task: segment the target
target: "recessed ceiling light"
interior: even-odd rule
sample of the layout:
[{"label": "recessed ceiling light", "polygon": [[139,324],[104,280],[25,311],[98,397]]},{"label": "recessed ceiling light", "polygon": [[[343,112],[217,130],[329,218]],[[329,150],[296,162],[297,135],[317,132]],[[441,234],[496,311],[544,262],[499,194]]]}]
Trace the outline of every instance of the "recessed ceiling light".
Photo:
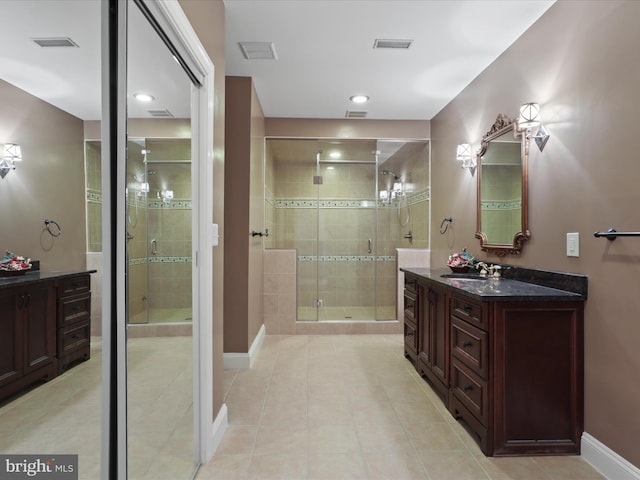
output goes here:
[{"label": "recessed ceiling light", "polygon": [[366,103],[369,99],[369,97],[365,95],[355,95],[348,98],[354,103],[359,104]]},{"label": "recessed ceiling light", "polygon": [[143,93],[134,93],[133,96],[136,99],[141,102],[149,102],[154,100],[154,98],[152,95]]}]

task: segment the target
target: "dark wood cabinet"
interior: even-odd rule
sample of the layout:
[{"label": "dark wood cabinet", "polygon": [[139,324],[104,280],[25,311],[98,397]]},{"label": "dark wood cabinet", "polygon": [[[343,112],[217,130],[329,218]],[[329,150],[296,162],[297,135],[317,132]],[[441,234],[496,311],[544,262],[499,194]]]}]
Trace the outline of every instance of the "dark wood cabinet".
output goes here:
[{"label": "dark wood cabinet", "polygon": [[85,274],[61,279],[58,284],[57,347],[58,355],[58,371],[61,373],[76,363],[90,358],[90,321],[91,305],[90,276]]},{"label": "dark wood cabinet", "polygon": [[91,301],[89,272],[28,282],[18,280],[14,286],[6,281],[0,287],[0,401],[36,383],[49,380],[79,361],[89,359],[90,331],[90,311]]},{"label": "dark wood cabinet", "polygon": [[420,315],[417,323],[419,335],[418,348],[418,359],[417,368],[420,373],[427,378],[443,401],[447,402],[449,391],[448,385],[449,375],[449,322],[446,290],[433,284],[425,284],[418,281],[418,298]]},{"label": "dark wood cabinet", "polygon": [[441,283],[405,272],[405,278],[415,289],[415,330],[412,334],[418,338],[416,370],[426,378],[445,403],[451,413],[467,430],[487,456],[563,454],[579,454],[583,422],[583,301],[523,299],[510,301],[506,298],[479,300]]},{"label": "dark wood cabinet", "polygon": [[417,326],[416,322],[419,315],[417,299],[416,283],[415,279],[405,278],[404,299],[404,345],[405,357],[409,359],[415,367],[417,362],[418,348],[418,343]]},{"label": "dark wood cabinet", "polygon": [[2,332],[0,336],[0,400],[37,381],[50,379],[55,376],[56,364],[56,331],[55,326],[56,318],[55,303],[56,299],[54,285],[48,282],[0,290],[0,327]]}]

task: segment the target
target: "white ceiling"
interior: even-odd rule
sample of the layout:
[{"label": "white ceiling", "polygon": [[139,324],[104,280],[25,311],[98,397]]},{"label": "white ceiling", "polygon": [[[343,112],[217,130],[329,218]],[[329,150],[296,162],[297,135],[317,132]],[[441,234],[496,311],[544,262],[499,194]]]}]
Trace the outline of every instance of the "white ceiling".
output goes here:
[{"label": "white ceiling", "polygon": [[[252,76],[266,117],[344,118],[346,110],[366,110],[370,119],[430,119],[440,110],[548,9],[554,0],[408,0],[225,0],[226,20],[226,75]],[[100,119],[100,87],[100,0],[0,0],[0,15],[4,20],[0,32],[0,78],[82,119]],[[189,117],[189,83],[163,45],[134,7],[131,18],[129,63],[130,67],[129,92],[145,90],[155,96],[154,103],[141,106],[130,103],[130,117],[149,117],[148,109],[168,109],[177,117]],[[244,60],[238,41],[274,41],[278,60]],[[30,39],[40,37],[71,37],[80,48],[41,48]],[[407,51],[372,49],[374,39],[411,39],[414,45]],[[364,107],[351,105],[347,97],[357,93],[369,94],[371,101]]]},{"label": "white ceiling", "polygon": [[[551,0],[389,0],[225,0],[226,20],[226,75],[252,77],[265,114],[269,117],[344,118],[347,110],[366,110],[370,119],[398,119],[421,120],[430,119],[436,114],[510,45],[555,2]],[[243,41],[274,42],[278,60],[245,60],[238,43]],[[395,39],[414,40],[409,50],[373,50],[375,39]],[[365,94],[372,98],[365,107],[355,106],[348,99],[353,94]]]}]

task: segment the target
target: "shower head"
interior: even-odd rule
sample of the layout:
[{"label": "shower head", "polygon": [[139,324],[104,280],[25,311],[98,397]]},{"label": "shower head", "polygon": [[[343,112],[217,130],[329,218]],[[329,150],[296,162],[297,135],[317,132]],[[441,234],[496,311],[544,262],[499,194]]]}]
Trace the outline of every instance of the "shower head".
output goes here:
[{"label": "shower head", "polygon": [[394,173],[394,172],[386,170],[384,170],[380,172],[382,175],[389,175],[393,176],[395,181],[401,181],[401,177]]}]

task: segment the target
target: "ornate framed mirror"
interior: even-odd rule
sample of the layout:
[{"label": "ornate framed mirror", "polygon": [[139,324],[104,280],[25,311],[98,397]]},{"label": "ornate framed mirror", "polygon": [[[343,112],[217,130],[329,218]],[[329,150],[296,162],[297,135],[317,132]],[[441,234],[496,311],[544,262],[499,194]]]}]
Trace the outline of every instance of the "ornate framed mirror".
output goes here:
[{"label": "ornate framed mirror", "polygon": [[529,140],[523,132],[518,131],[516,122],[501,113],[488,132],[483,136],[477,156],[477,230],[475,235],[480,241],[481,250],[501,256],[508,254],[520,254],[523,244],[530,236],[528,228],[528,160]]}]

